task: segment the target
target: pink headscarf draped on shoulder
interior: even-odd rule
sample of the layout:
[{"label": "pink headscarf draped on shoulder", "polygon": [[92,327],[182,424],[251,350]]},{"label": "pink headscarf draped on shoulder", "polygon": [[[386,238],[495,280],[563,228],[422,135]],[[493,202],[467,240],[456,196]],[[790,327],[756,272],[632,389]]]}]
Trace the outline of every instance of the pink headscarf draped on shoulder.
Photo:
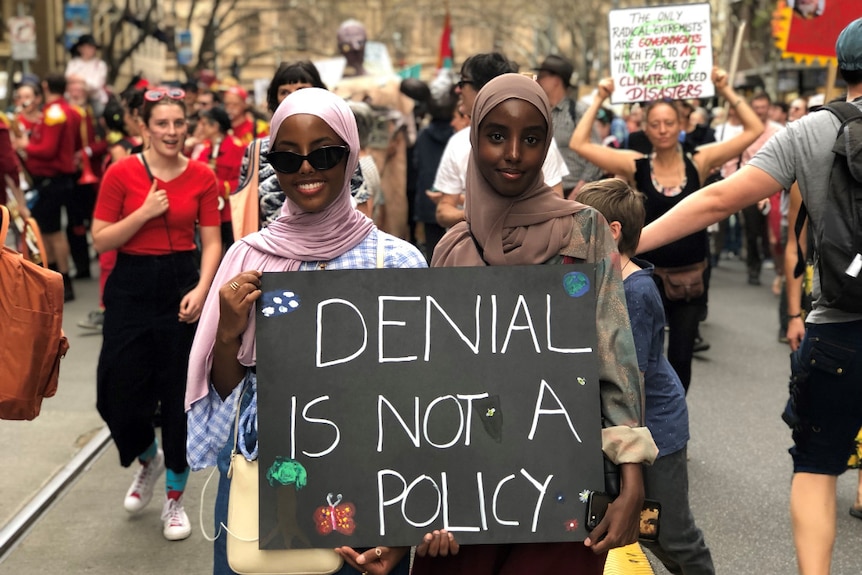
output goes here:
[{"label": "pink headscarf draped on shoulder", "polygon": [[[189,409],[191,404],[207,395],[212,363],[212,351],[215,340],[219,318],[219,288],[240,272],[249,270],[270,271],[297,271],[303,261],[328,261],[350,250],[363,241],[375,228],[372,221],[353,208],[350,199],[350,178],[358,164],[359,140],[354,114],[343,99],[328,91],[316,88],[308,88],[294,92],[282,101],[270,122],[271,145],[269,149],[274,149],[281,125],[286,118],[298,114],[311,114],[324,120],[349,147],[341,193],[329,206],[319,212],[304,212],[287,197],[278,218],[265,229],[238,240],[225,254],[205,302],[190,355],[185,407]],[[238,361],[245,366],[256,365],[254,307],[238,353]]]},{"label": "pink headscarf draped on shoulder", "polygon": [[[548,127],[544,153],[546,156],[553,136],[550,104],[542,88],[534,81],[520,74],[505,74],[489,81],[478,93],[473,109],[470,138],[472,149],[467,168],[466,187],[465,221],[453,226],[438,244],[434,251],[432,267],[541,264],[558,254],[569,242],[573,224],[571,215],[585,208],[582,204],[562,198],[546,185],[541,169],[534,181],[528,183],[523,193],[515,197],[506,197],[498,194],[480,172],[477,163],[481,124],[490,111],[506,100],[517,99],[530,103],[542,114]],[[476,242],[483,249],[484,261],[476,246]]]}]

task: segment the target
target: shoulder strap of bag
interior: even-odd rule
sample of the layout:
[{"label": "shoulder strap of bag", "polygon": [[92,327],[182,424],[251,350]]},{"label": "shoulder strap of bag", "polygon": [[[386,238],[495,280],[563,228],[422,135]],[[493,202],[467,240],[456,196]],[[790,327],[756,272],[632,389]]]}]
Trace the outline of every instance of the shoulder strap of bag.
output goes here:
[{"label": "shoulder strap of bag", "polygon": [[156,180],[153,174],[143,153],[141,151],[138,155],[145,169],[149,179],[151,183]]},{"label": "shoulder strap of bag", "polygon": [[0,246],[1,248],[5,243],[9,225],[11,218],[8,208],[4,205],[0,205]]},{"label": "shoulder strap of bag", "polygon": [[385,268],[385,250],[384,239],[381,235],[380,231],[377,229],[377,243],[376,266],[378,268]]},{"label": "shoulder strap of bag", "polygon": [[255,139],[253,143],[252,150],[252,171],[250,175],[250,180],[256,185],[258,182],[259,177],[260,157],[260,152],[262,143],[260,139]]}]

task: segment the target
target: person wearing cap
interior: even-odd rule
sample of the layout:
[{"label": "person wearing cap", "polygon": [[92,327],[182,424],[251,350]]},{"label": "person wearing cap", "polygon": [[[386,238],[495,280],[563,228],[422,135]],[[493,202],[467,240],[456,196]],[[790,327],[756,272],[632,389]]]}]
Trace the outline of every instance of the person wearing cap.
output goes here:
[{"label": "person wearing cap", "polygon": [[223,98],[223,105],[231,121],[232,135],[238,138],[245,145],[249,145],[254,139],[269,135],[268,126],[263,120],[259,120],[250,112],[247,100],[248,92],[240,86],[236,85],[226,89]]},{"label": "person wearing cap", "polygon": [[[587,108],[585,104],[575,101],[569,94],[571,78],[574,72],[574,67],[567,59],[559,55],[551,54],[545,58],[539,67],[534,69],[538,72],[537,81],[545,92],[552,107],[553,134],[570,174],[563,177],[562,187],[564,195],[568,197],[585,183],[599,179],[602,175],[601,169],[589,162],[567,146],[577,123]],[[590,141],[601,143],[598,133],[594,129]]]},{"label": "person wearing cap", "polygon": [[[848,459],[855,449],[855,437],[862,424],[862,315],[826,305],[821,299],[819,269],[815,266],[813,310],[803,320],[801,310],[801,278],[787,277],[788,326],[787,335],[791,349],[792,399],[785,410],[786,419],[792,423],[794,446],[790,449],[793,465],[790,499],[790,509],[799,570],[802,575],[824,575],[830,572],[831,556],[836,534],[836,478],[847,469]],[[707,187],[687,198],[643,230],[638,251],[651,250],[701,229],[783,189],[792,189],[788,227],[793,230],[802,201],[808,210],[808,230],[822,230],[835,142],[841,121],[828,110],[820,110],[790,123],[771,138],[746,165],[729,177]],[[836,45],[838,72],[847,84],[846,100],[862,110],[862,17],[852,22],[840,33]],[[797,262],[797,237],[789,233],[785,254],[785,269],[794,270]],[[815,254],[819,249],[819,239],[815,237]]]},{"label": "person wearing cap", "polygon": [[64,75],[68,78],[78,76],[84,78],[90,102],[96,115],[100,117],[109,97],[105,89],[108,71],[106,63],[96,55],[100,46],[91,34],[82,34],[70,49],[72,57],[67,64]]}]

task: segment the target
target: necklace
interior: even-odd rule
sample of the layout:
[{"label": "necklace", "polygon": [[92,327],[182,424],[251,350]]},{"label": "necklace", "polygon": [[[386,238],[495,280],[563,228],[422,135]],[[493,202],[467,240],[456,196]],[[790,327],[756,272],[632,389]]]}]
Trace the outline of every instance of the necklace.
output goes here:
[{"label": "necklace", "polygon": [[632,262],[631,258],[629,258],[625,265],[622,267],[621,272],[622,273],[624,273],[625,270]]}]

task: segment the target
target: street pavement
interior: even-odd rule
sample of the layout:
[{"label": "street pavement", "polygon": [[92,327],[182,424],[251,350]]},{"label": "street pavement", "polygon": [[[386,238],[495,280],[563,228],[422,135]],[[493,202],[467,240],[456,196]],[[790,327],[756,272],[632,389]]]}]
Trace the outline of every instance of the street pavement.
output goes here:
[{"label": "street pavement", "polygon": [[[764,286],[748,286],[743,263],[723,260],[712,276],[709,317],[700,329],[712,348],[696,357],[689,401],[692,439],[689,444],[690,495],[695,518],[704,532],[719,574],[793,574],[796,570],[788,507],[791,461],[787,451],[791,434],[779,417],[786,397],[788,347],[777,342],[777,299],[770,290],[772,271],[763,271]],[[211,545],[200,533],[201,488],[208,472],[192,473],[184,503],[193,525],[192,537],[183,542],[167,542],[161,535],[159,490],[148,508],[140,516],[128,516],[121,503],[131,479],[131,471],[120,467],[113,443],[104,452],[0,563],[0,574],[84,573],[92,574],[211,573]],[[6,524],[103,426],[95,408],[95,369],[102,338],[75,326],[97,303],[97,280],[76,282],[77,300],[66,306],[64,324],[72,349],[63,361],[58,395],[44,401],[41,415],[32,422],[0,421],[0,439],[6,446],[0,483],[0,525]],[[847,514],[855,493],[856,475],[853,471],[839,478],[837,539],[832,574],[857,575],[862,571],[862,555],[859,551],[862,523]],[[211,520],[216,478],[206,492],[203,508],[207,532],[212,534]],[[654,561],[656,575],[668,573]]]}]

